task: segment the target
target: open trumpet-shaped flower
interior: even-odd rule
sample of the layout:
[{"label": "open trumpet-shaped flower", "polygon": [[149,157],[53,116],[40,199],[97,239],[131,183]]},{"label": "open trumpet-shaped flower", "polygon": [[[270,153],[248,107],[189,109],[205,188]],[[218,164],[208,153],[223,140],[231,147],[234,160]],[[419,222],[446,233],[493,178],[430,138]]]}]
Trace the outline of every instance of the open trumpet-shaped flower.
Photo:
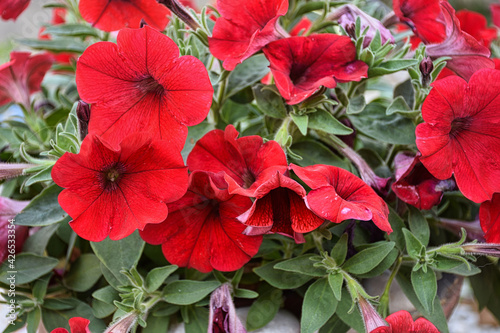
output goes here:
[{"label": "open trumpet-shaped flower", "polygon": [[439,333],[436,327],[430,322],[426,319],[421,317],[414,321],[412,317],[409,312],[402,310],[390,315],[385,319],[390,326],[382,326],[368,332],[371,333]]},{"label": "open trumpet-shaped flower", "polygon": [[59,196],[59,204],[74,220],[69,224],[79,236],[91,241],[101,241],[109,235],[112,240],[122,239],[137,229],[143,229],[147,223],[160,223],[167,217],[168,211],[166,203],[179,199],[187,190],[187,169],[184,165],[180,153],[172,150],[164,141],[152,141],[140,132],[124,139],[119,146],[111,146],[95,135],[88,135],[83,142],[79,154],[65,153],[57,162],[52,170],[52,177],[55,183],[65,188]]},{"label": "open trumpet-shaped flower", "polygon": [[232,70],[240,63],[260,50],[267,44],[277,39],[285,37],[286,34],[278,24],[278,20],[280,16],[285,15],[288,9],[288,0],[217,0],[217,7],[222,16],[216,20],[212,35],[209,39],[210,52],[217,58],[224,61],[223,66],[226,70]]},{"label": "open trumpet-shaped flower", "polygon": [[374,190],[359,178],[347,171],[338,167],[323,165],[316,165],[305,167],[301,167],[291,164],[290,167],[301,180],[312,189],[307,195],[306,202],[309,208],[317,215],[334,223],[339,223],[345,220],[352,219],[356,219],[365,221],[372,220],[379,229],[388,232],[393,232],[388,220],[389,211],[386,203],[376,194]]},{"label": "open trumpet-shaped flower", "polygon": [[417,126],[416,133],[416,144],[422,155],[420,160],[431,174],[440,180],[448,179],[454,174],[457,185],[460,190],[466,197],[475,202],[490,200],[495,192],[500,192],[500,170],[499,166],[500,147],[500,115],[498,111],[500,107],[500,101],[498,97],[500,89],[500,71],[492,69],[483,69],[473,74],[468,83],[463,79],[456,76],[450,76],[432,83],[433,88],[422,106],[422,115],[425,122]]},{"label": "open trumpet-shaped flower", "polygon": [[241,233],[246,227],[235,218],[251,206],[251,200],[246,197],[229,194],[222,173],[216,174],[200,171],[195,171],[190,176],[190,182],[188,191],[181,199],[168,205],[169,211],[168,218],[160,224],[148,225],[140,234],[145,241],[151,244],[162,244],[162,250],[167,260],[171,263],[183,267],[194,268],[202,272],[209,272],[214,269],[221,271],[233,271],[239,269],[257,253],[262,241],[262,236],[248,236]]},{"label": "open trumpet-shaped flower", "polygon": [[252,197],[255,190],[268,178],[269,174],[279,170],[283,173],[287,170],[287,162],[285,154],[279,144],[275,141],[269,141],[263,144],[263,139],[259,136],[251,136],[243,137],[238,139],[238,133],[233,125],[228,125],[224,131],[220,130],[214,130],[209,132],[197,142],[187,159],[187,164],[190,171],[202,170],[215,173],[224,172],[224,176],[228,184],[229,193],[234,193],[246,196]]},{"label": "open trumpet-shaped flower", "polygon": [[479,213],[479,217],[482,229],[484,233],[485,240],[490,243],[500,243],[500,192],[493,195],[492,199],[481,204]]},{"label": "open trumpet-shaped flower", "polygon": [[112,144],[117,144],[130,133],[141,131],[148,132],[153,138],[165,140],[177,150],[181,151],[187,136],[187,126],[193,126],[204,120],[208,113],[212,100],[213,91],[207,71],[202,62],[192,56],[179,56],[178,47],[170,38],[145,25],[142,29],[124,29],[119,32],[117,39],[118,45],[108,42],[99,42],[88,47],[77,62],[76,79],[79,94],[83,101],[92,104],[92,114],[89,126],[89,133],[95,133]]},{"label": "open trumpet-shaped flower", "polygon": [[139,28],[142,19],[151,26],[158,30],[163,30],[167,24],[170,11],[164,6],[160,4],[155,0],[129,0],[125,1],[119,0],[81,0],[79,4],[79,9],[83,18],[97,28],[106,31],[113,31],[128,27],[129,28]]},{"label": "open trumpet-shaped flower", "polygon": [[298,104],[312,95],[322,86],[334,88],[338,82],[359,81],[367,76],[368,66],[363,62],[356,59],[356,48],[349,37],[330,34],[321,34],[304,37],[298,36],[278,40],[271,43],[262,50],[269,61],[271,72],[275,79],[276,85],[280,93],[290,105]]}]

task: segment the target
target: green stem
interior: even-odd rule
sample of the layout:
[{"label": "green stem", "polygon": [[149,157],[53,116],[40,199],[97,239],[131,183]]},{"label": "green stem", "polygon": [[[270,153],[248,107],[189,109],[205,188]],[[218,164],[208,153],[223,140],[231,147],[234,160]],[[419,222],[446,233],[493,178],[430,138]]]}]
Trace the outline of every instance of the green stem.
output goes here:
[{"label": "green stem", "polygon": [[389,313],[389,295],[390,289],[394,279],[396,276],[401,266],[402,261],[402,257],[400,256],[397,260],[396,264],[394,265],[389,278],[386,284],[383,294],[381,295],[378,310],[382,317],[386,317]]}]

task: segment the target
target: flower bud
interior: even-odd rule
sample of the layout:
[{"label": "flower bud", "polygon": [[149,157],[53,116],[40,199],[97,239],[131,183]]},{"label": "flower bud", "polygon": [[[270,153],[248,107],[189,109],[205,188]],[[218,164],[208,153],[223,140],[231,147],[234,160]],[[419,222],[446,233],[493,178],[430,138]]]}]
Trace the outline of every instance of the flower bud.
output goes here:
[{"label": "flower bud", "polygon": [[360,297],[358,302],[359,306],[363,319],[364,324],[367,332],[370,332],[374,330],[379,327],[389,326],[373,307],[367,300],[362,297]]},{"label": "flower bud", "polygon": [[431,80],[431,74],[434,68],[433,63],[430,57],[426,56],[421,62],[419,66],[420,71],[422,75],[422,84],[425,88],[426,87],[430,84]]},{"label": "flower bud", "polygon": [[468,243],[461,246],[463,250],[467,253],[479,255],[484,255],[489,256],[500,257],[500,244],[488,243]]},{"label": "flower bud", "polygon": [[78,103],[76,112],[79,123],[79,125],[80,137],[82,141],[86,136],[88,133],[88,126],[90,119],[91,110],[90,109],[90,105],[85,102],[80,100]]},{"label": "flower bud", "polygon": [[231,291],[232,287],[229,283],[225,283],[215,290],[212,294],[210,300],[210,304],[209,323],[208,332],[216,332],[239,333],[246,333],[246,330],[237,316],[236,311],[231,296]]}]

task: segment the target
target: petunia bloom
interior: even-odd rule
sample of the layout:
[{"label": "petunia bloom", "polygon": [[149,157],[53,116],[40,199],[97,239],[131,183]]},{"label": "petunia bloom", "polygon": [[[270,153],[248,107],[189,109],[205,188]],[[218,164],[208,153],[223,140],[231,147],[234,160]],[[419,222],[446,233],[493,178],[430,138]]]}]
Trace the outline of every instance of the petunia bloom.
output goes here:
[{"label": "petunia bloom", "polygon": [[206,68],[201,61],[192,56],[179,56],[179,50],[176,44],[168,37],[145,25],[142,29],[124,29],[119,32],[117,39],[117,45],[109,42],[100,42],[89,46],[78,60],[76,74],[77,86],[81,99],[88,103],[92,103],[92,114],[89,126],[89,133],[95,133],[113,145],[119,143],[123,137],[133,132],[144,131],[155,138],[168,141],[172,149],[181,150],[187,137],[187,126],[196,125],[205,119],[211,106],[213,91]]},{"label": "petunia bloom", "polygon": [[232,286],[230,283],[223,283],[220,287],[213,291],[210,298],[209,313],[209,321],[208,332],[244,333],[248,333],[236,314],[236,310],[231,296]]},{"label": "petunia bloom", "polygon": [[286,33],[279,25],[278,20],[280,16],[285,15],[288,9],[288,0],[217,0],[217,8],[222,16],[216,20],[212,35],[209,39],[209,48],[211,53],[217,58],[224,61],[223,66],[226,70],[232,70],[240,63],[260,50],[267,44],[277,39],[285,37]]},{"label": "petunia bloom", "polygon": [[30,0],[3,0],[1,1],[0,2],[0,15],[3,20],[10,20],[8,19],[16,20],[19,15],[27,8],[30,3]]},{"label": "petunia bloom", "polygon": [[480,221],[482,229],[484,233],[485,240],[490,243],[500,243],[500,192],[493,195],[491,200],[483,202],[480,207],[479,216]]},{"label": "petunia bloom", "polygon": [[487,28],[487,22],[486,18],[482,15],[476,12],[465,9],[456,12],[456,16],[459,20],[462,31],[463,31],[469,34],[486,47],[489,48],[491,42],[497,38],[497,30],[494,28]]},{"label": "petunia bloom", "polygon": [[482,68],[494,68],[494,62],[489,58],[491,53],[488,48],[482,45],[474,37],[463,31],[460,26],[460,22],[457,17],[453,8],[449,3],[442,1],[441,6],[446,28],[446,38],[442,43],[429,45],[426,48],[426,52],[433,60],[444,56],[452,58],[447,61],[447,67],[468,81],[472,74]]},{"label": "petunia bloom", "polygon": [[419,159],[434,177],[443,180],[448,179],[454,174],[457,185],[463,195],[475,202],[490,200],[495,192],[500,192],[500,170],[498,166],[500,153],[500,115],[498,111],[500,107],[500,100],[498,96],[500,89],[500,71],[492,69],[483,69],[472,75],[468,83],[462,78],[455,76],[450,76],[433,83],[433,87],[422,106],[422,115],[425,122],[417,126],[416,133],[416,144],[423,157]]},{"label": "petunia bloom", "polygon": [[393,0],[393,8],[400,21],[408,25],[420,39],[424,41],[424,43],[440,43],[446,39],[446,27],[441,14],[440,0]]},{"label": "petunia bloom", "polygon": [[349,37],[332,34],[320,34],[304,37],[298,36],[277,40],[267,45],[263,50],[270,63],[270,69],[275,79],[276,85],[280,93],[290,105],[298,104],[312,95],[322,86],[329,88],[334,88],[338,82],[359,81],[367,76],[368,66],[363,62],[356,59],[356,47]]},{"label": "petunia bloom", "polygon": [[308,207],[317,215],[334,223],[339,223],[345,220],[354,219],[366,221],[372,220],[377,227],[382,230],[388,232],[393,232],[388,220],[389,211],[387,205],[382,198],[377,195],[374,190],[359,178],[346,170],[334,166],[322,165],[316,165],[305,167],[301,167],[291,164],[290,167],[299,178],[312,189],[305,199]]},{"label": "petunia bloom", "polygon": [[119,146],[111,146],[96,135],[88,135],[83,142],[79,154],[65,153],[56,163],[52,170],[52,178],[57,185],[66,188],[59,194],[59,204],[74,220],[69,224],[77,234],[85,239],[96,242],[103,240],[108,236],[113,240],[123,239],[137,229],[142,230],[147,223],[160,223],[167,217],[168,211],[166,203],[177,200],[186,192],[188,181],[187,170],[179,153],[171,149],[165,141],[153,141],[141,132],[125,138]]},{"label": "petunia bloom", "polygon": [[491,4],[490,7],[492,16],[492,20],[495,25],[500,28],[500,4]]},{"label": "petunia bloom", "polygon": [[[18,201],[3,197],[0,197],[0,263],[6,260],[10,254],[16,255],[15,253],[21,252],[24,243],[28,236],[29,228],[24,226],[15,225],[10,223],[11,220],[26,207],[29,201]],[[16,252],[12,252],[13,249]]]},{"label": "petunia bloom", "polygon": [[91,322],[87,319],[79,317],[74,317],[69,319],[70,332],[68,332],[68,330],[64,328],[57,328],[51,331],[51,333],[91,333],[90,329],[88,327],[90,323]]},{"label": "petunia bloom", "polygon": [[235,219],[252,205],[251,200],[246,197],[229,194],[222,173],[217,174],[200,171],[191,173],[188,191],[182,198],[175,202],[168,204],[169,214],[167,219],[160,224],[148,225],[140,234],[145,241],[151,244],[162,244],[162,250],[165,257],[170,263],[183,267],[194,268],[202,272],[209,272],[215,269],[221,271],[233,271],[239,269],[245,264],[257,253],[262,241],[262,236],[249,236],[242,234],[245,226]]},{"label": "petunia bloom", "polygon": [[392,314],[385,318],[390,327],[382,326],[368,332],[371,333],[439,333],[438,329],[429,321],[426,319],[421,317],[414,321],[412,317],[409,312],[402,310]]},{"label": "petunia bloom", "polygon": [[299,183],[276,170],[274,174],[269,176],[268,180],[262,183],[254,193],[255,200],[252,207],[238,217],[238,220],[248,226],[244,234],[252,235],[256,235],[268,233],[277,233],[294,238],[297,244],[305,241],[303,234],[315,230],[324,223],[324,219],[317,216],[310,210],[307,207],[303,199],[306,195],[306,191]]},{"label": "petunia bloom", "polygon": [[158,30],[163,30],[169,21],[168,17],[171,13],[166,7],[160,4],[155,0],[129,0],[125,1],[119,0],[80,0],[79,5],[80,12],[83,18],[93,26],[101,30],[108,31],[115,31],[124,28],[139,28],[142,19],[152,27]]},{"label": "petunia bloom", "polygon": [[440,180],[434,177],[425,167],[420,161],[420,153],[416,156],[405,152],[397,153],[394,159],[395,169],[395,181],[392,185],[392,189],[399,199],[419,209],[427,210],[440,203],[445,190],[451,190],[455,187],[455,183],[452,179],[444,180]]},{"label": "petunia bloom", "polygon": [[0,106],[10,102],[21,103],[25,108],[30,109],[30,94],[41,90],[41,83],[46,73],[50,68],[53,62],[52,56],[44,53],[42,54],[32,55],[28,52],[11,52],[11,61],[0,66]]},{"label": "petunia bloom", "polygon": [[187,159],[187,165],[190,171],[202,170],[215,173],[224,172],[224,177],[228,184],[228,189],[230,194],[238,194],[251,197],[255,191],[268,177],[270,173],[274,173],[279,169],[283,174],[287,169],[287,162],[285,153],[279,144],[275,141],[269,141],[263,144],[263,139],[258,135],[243,137],[238,139],[238,133],[233,125],[228,125],[224,131],[217,129],[209,132],[197,142]]}]

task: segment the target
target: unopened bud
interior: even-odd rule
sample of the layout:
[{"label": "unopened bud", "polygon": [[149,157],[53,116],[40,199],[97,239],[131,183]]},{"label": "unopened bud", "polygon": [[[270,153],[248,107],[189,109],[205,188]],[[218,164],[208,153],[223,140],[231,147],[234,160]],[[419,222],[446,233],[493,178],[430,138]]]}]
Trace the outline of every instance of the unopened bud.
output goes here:
[{"label": "unopened bud", "polygon": [[362,297],[358,301],[359,306],[367,332],[370,332],[374,330],[379,327],[387,327],[388,325],[382,317],[378,313],[368,301]]},{"label": "unopened bud", "polygon": [[79,123],[79,127],[80,137],[82,141],[86,136],[88,133],[88,126],[90,119],[91,110],[90,109],[90,105],[85,102],[80,100],[78,103],[76,112]]},{"label": "unopened bud", "polygon": [[348,36],[353,39],[356,39],[356,32],[355,25],[354,23],[350,23],[345,26],[345,29]]},{"label": "unopened bud", "polygon": [[177,0],[159,0],[158,2],[164,5],[173,13],[191,28],[194,30],[196,30],[201,27],[199,25],[190,14],[188,10]]},{"label": "unopened bud", "polygon": [[434,68],[433,63],[430,57],[425,57],[421,62],[419,66],[419,68],[422,74],[422,84],[425,88],[426,87],[430,84],[431,78],[431,74]]},{"label": "unopened bud", "polygon": [[479,255],[484,255],[489,256],[500,257],[500,244],[488,243],[467,243],[469,244],[464,244],[461,246],[463,250],[467,253]]},{"label": "unopened bud", "polygon": [[27,169],[37,166],[33,164],[15,163],[0,163],[0,180],[3,180],[17,177],[23,175],[24,175],[24,170]]}]

